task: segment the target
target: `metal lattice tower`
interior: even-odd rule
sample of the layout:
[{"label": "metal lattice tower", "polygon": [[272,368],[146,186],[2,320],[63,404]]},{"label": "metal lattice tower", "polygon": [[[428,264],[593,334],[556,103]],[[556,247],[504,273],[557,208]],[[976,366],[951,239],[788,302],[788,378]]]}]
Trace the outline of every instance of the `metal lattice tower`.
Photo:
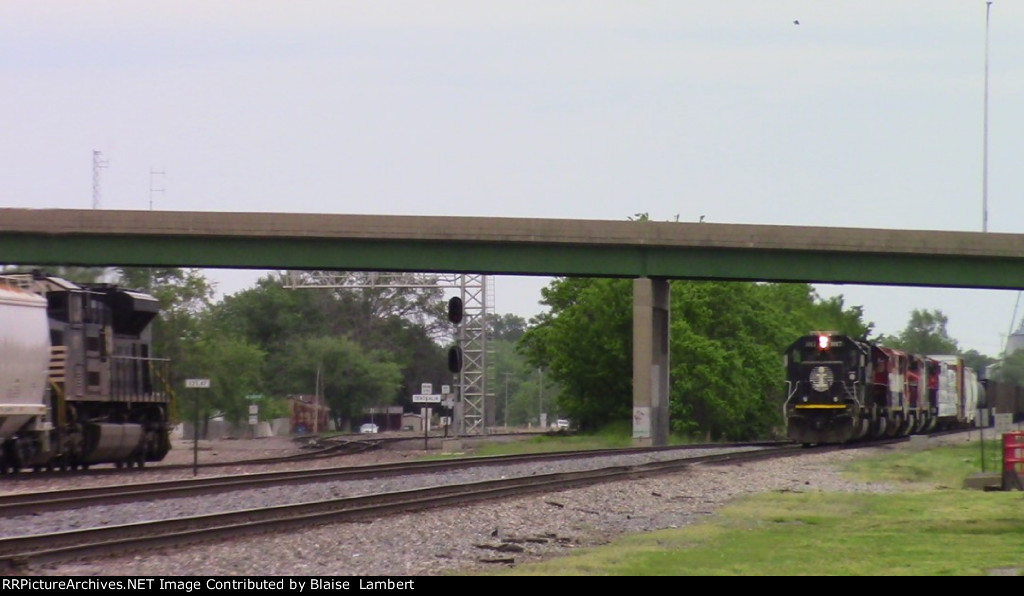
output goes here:
[{"label": "metal lattice tower", "polygon": [[488,313],[493,312],[493,285],[488,276],[472,274],[367,273],[357,282],[344,272],[285,271],[283,275],[284,287],[294,289],[409,287],[457,289],[463,303],[463,320],[453,337],[463,352],[462,370],[456,382],[461,398],[455,410],[457,433],[465,435],[486,434],[489,390],[487,324]]},{"label": "metal lattice tower", "polygon": [[485,275],[461,275],[460,293],[464,304],[464,320],[460,330],[459,344],[463,352],[463,368],[461,376],[461,389],[463,408],[460,420],[460,433],[469,435],[478,434],[485,434],[488,422],[487,418],[488,386],[488,346],[486,330],[487,314],[493,310],[493,294],[489,290],[491,285]]}]

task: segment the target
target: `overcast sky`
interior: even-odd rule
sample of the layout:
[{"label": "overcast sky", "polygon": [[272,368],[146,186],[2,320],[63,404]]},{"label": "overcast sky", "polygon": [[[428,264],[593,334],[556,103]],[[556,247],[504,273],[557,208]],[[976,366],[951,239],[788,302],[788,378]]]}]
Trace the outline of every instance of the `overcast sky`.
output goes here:
[{"label": "overcast sky", "polygon": [[[984,193],[986,1],[982,0],[904,0],[542,1],[491,2],[450,0],[156,1],[6,0],[0,4],[0,205],[5,207],[84,208],[127,209],[494,216],[623,220],[645,212],[652,220],[733,223],[981,231],[987,211],[987,232],[1024,232],[1024,170],[1018,163],[1024,130],[1024,2],[993,2],[989,29],[988,190]],[[818,286],[824,296],[844,294],[847,306],[861,305],[879,333],[899,333],[914,308],[942,310],[960,347],[996,356],[1021,317],[1015,291]],[[495,311],[528,317],[540,311],[539,290],[549,279],[495,278]],[[250,286],[256,275],[216,273],[224,293]],[[94,193],[93,151],[101,151],[100,188]]]}]

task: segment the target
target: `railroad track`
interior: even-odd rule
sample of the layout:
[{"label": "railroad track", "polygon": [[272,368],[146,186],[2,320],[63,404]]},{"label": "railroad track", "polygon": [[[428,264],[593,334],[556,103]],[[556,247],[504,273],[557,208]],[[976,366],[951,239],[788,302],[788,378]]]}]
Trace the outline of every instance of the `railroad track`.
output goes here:
[{"label": "railroad track", "polygon": [[[420,473],[445,472],[484,466],[507,465],[626,455],[708,449],[708,445],[690,446],[603,449],[494,456],[480,456],[369,465],[297,470],[275,471],[249,474],[163,481],[0,495],[0,518],[93,506],[162,499],[190,497],[246,489],[317,482],[330,482],[379,478]],[[716,447],[759,448],[779,444],[754,444],[720,445]]]},{"label": "railroad track", "polygon": [[788,446],[686,457],[642,464],[612,466],[583,471],[540,474],[334,499],[122,525],[0,539],[0,567],[11,573],[26,572],[36,565],[97,557],[145,549],[219,540],[250,534],[271,532],[320,524],[358,521],[397,513],[410,512],[591,485],[598,483],[640,478],[683,471],[695,465],[728,465],[807,453],[807,448]]}]

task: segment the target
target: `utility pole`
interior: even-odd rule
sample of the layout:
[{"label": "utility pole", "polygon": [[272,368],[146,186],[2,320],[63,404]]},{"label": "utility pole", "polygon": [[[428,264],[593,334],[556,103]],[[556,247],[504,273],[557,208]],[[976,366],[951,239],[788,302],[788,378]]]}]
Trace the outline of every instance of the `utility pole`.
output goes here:
[{"label": "utility pole", "polygon": [[508,407],[509,385],[509,379],[512,373],[504,372],[505,380],[505,396],[504,419],[504,426],[507,433],[508,427]]},{"label": "utility pole", "polygon": [[992,1],[987,1],[986,6],[985,58],[984,73],[984,105],[983,128],[983,186],[982,190],[983,212],[983,232],[987,232],[988,211],[987,207],[988,199],[987,195],[988,185],[988,116],[989,94],[989,30],[990,12]]},{"label": "utility pole", "polygon": [[539,397],[538,422],[539,426],[544,427],[543,412],[543,368],[538,368],[539,379],[538,390]]}]

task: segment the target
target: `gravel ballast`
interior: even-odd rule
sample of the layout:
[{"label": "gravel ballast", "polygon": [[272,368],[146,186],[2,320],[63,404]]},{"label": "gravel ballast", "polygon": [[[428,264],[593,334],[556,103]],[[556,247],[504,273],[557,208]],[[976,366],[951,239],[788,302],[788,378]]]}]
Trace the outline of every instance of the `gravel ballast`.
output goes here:
[{"label": "gravel ballast", "polygon": [[[605,544],[622,534],[680,527],[700,522],[737,497],[759,492],[856,491],[889,492],[894,487],[849,481],[838,472],[840,463],[877,452],[879,448],[798,456],[735,466],[696,466],[684,472],[646,479],[622,481],[507,500],[398,515],[367,522],[330,524],[296,531],[239,538],[227,541],[55,565],[32,570],[31,575],[244,576],[422,576],[466,573],[502,565],[518,565],[565,554],[577,549]],[[432,485],[598,466],[594,460],[575,461],[523,465],[512,471],[509,466],[472,468],[453,475],[423,474],[406,477],[270,488],[206,497],[88,508],[76,511],[6,519],[0,532],[6,536],[64,528],[114,524],[246,507],[254,507]],[[271,441],[234,441],[233,449],[272,452]],[[384,457],[379,453],[345,459],[345,464],[376,463]],[[85,478],[80,480],[63,479],[60,488],[72,488],[71,481],[93,486],[101,480]],[[176,448],[165,463],[179,463],[189,448]],[[968,441],[978,436],[965,433],[932,441]],[[167,479],[146,475],[146,481]],[[624,463],[605,460],[601,465]],[[25,490],[20,483],[11,490]]]}]

